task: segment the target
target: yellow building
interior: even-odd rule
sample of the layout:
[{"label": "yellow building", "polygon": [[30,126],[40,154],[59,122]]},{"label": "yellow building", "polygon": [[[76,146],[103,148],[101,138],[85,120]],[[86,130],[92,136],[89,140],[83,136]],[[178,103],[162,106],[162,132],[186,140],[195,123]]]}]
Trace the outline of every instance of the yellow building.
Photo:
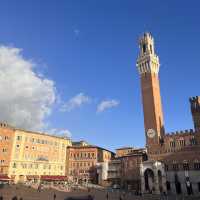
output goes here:
[{"label": "yellow building", "polygon": [[[4,153],[0,156],[0,174],[5,174],[14,179],[15,182],[24,181],[30,178],[39,179],[42,175],[55,176],[65,176],[66,166],[66,148],[71,145],[71,139],[67,138],[49,135],[42,133],[27,131],[14,128],[6,126],[0,126],[0,138],[2,138],[0,141],[0,151]],[[3,164],[6,163],[6,166]]]}]

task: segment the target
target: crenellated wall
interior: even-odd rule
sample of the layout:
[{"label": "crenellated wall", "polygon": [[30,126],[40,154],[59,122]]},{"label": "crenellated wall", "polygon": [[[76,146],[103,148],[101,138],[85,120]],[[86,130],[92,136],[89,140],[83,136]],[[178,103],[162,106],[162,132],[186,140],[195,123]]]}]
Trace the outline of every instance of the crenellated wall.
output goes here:
[{"label": "crenellated wall", "polygon": [[171,158],[176,159],[178,160],[183,159],[184,161],[184,157],[179,157],[178,152],[184,152],[188,151],[190,155],[191,153],[194,154],[196,156],[193,152],[194,150],[194,152],[198,151],[200,154],[200,129],[196,130],[190,129],[188,130],[181,131],[177,131],[170,133],[168,133],[164,136],[162,144],[158,145],[149,155],[149,158],[156,160],[162,160],[166,158],[164,157],[169,157],[170,154]]},{"label": "crenellated wall", "polygon": [[181,136],[179,135],[185,136],[183,135],[193,134],[197,132],[197,130],[191,129],[187,129],[189,130],[184,130],[178,131],[167,133],[166,132],[165,137],[171,137],[173,135],[178,135]]},{"label": "crenellated wall", "polygon": [[[192,130],[194,129],[188,129],[190,130],[178,131],[170,133],[167,133],[164,137],[164,143],[165,149],[167,148],[180,149],[180,147],[193,146],[195,146],[200,145],[200,129]],[[173,143],[174,141],[175,143],[175,144]]]}]

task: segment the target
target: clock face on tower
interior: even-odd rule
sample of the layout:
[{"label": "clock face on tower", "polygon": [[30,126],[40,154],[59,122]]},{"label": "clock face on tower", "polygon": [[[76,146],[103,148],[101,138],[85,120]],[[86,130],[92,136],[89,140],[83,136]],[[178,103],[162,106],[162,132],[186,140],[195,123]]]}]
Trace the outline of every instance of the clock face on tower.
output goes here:
[{"label": "clock face on tower", "polygon": [[153,129],[148,129],[147,132],[147,136],[150,138],[154,138],[156,134],[155,130]]}]

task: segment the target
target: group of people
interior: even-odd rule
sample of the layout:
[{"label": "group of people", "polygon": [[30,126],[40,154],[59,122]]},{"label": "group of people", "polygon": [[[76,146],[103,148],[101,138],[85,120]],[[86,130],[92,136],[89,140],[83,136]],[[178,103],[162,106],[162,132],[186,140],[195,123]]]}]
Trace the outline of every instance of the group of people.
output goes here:
[{"label": "group of people", "polygon": [[[11,200],[23,200],[23,198],[22,197],[18,198],[19,197],[15,196],[14,197],[13,196]],[[53,199],[54,200],[56,200],[56,194],[54,192]],[[0,196],[0,200],[4,200],[3,196]]]},{"label": "group of people", "polygon": [[[23,198],[22,197],[18,198],[17,196],[13,196],[11,200],[23,200]],[[0,200],[4,200],[3,196],[0,196]]]},{"label": "group of people", "polygon": [[[119,200],[125,200],[125,193],[123,191],[123,193],[119,195]],[[109,193],[107,191],[106,196],[106,200],[109,200]]]}]

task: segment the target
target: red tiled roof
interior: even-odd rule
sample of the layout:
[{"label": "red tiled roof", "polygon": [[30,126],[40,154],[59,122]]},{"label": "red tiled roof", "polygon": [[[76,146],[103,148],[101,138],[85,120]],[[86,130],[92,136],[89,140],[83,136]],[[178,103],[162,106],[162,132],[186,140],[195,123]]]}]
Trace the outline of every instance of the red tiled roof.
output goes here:
[{"label": "red tiled roof", "polygon": [[0,175],[0,181],[6,181],[11,180],[7,175]]},{"label": "red tiled roof", "polygon": [[48,181],[58,181],[67,180],[67,176],[56,176],[46,175],[42,175],[41,178],[41,180]]}]

